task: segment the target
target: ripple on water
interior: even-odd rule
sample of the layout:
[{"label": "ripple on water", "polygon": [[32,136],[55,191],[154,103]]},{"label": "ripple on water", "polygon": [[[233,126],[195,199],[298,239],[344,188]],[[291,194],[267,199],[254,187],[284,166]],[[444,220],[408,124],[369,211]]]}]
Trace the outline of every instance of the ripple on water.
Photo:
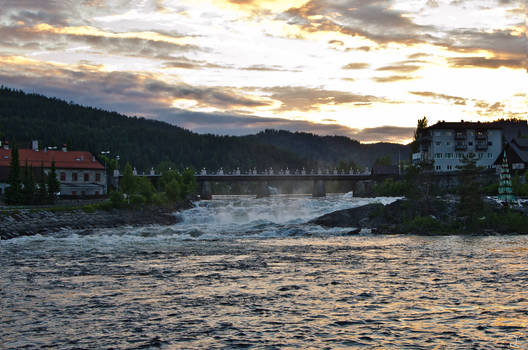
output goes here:
[{"label": "ripple on water", "polygon": [[[528,307],[526,262],[528,257],[528,236],[479,237],[343,236],[344,231],[333,231],[305,225],[294,217],[311,218],[322,211],[347,206],[343,199],[313,200],[305,198],[275,203],[270,199],[251,204],[244,199],[237,199],[231,206],[237,210],[249,205],[249,215],[235,214],[242,222],[234,224],[224,202],[204,204],[177,226],[101,230],[87,235],[63,232],[51,237],[36,236],[1,242],[0,269],[3,347],[9,349],[50,347],[60,349],[83,348],[281,348],[463,348],[527,348]],[[275,209],[265,212],[266,205],[296,213],[290,216]]]}]

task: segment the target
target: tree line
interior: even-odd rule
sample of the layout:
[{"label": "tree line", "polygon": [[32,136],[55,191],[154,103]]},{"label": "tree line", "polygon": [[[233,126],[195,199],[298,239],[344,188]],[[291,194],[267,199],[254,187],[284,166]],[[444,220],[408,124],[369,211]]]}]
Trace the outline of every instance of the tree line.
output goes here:
[{"label": "tree line", "polygon": [[49,204],[55,201],[60,190],[60,183],[57,178],[56,170],[54,161],[51,162],[51,167],[48,174],[45,173],[44,166],[42,162],[37,177],[35,170],[32,165],[28,165],[26,160],[22,176],[19,159],[18,148],[14,142],[11,149],[11,158],[9,166],[8,179],[8,186],[5,191],[5,198],[6,204],[13,205]]},{"label": "tree line", "polygon": [[342,136],[320,136],[308,133],[269,130],[253,135],[239,137],[208,134],[198,134],[164,122],[135,117],[128,117],[117,113],[64,101],[0,86],[0,139],[24,141],[39,140],[40,145],[61,147],[65,143],[69,149],[86,150],[97,156],[103,151],[111,151],[110,158],[119,155],[121,164],[132,163],[138,170],[147,170],[163,162],[170,162],[174,168],[183,169],[188,166],[197,169],[206,168],[213,171],[222,167],[226,172],[240,168],[243,172],[252,169],[316,169],[320,167],[336,167],[340,161],[352,161],[360,167],[371,166],[376,158],[389,155],[396,160],[400,152],[402,157],[407,157],[408,147],[395,144],[372,144],[366,145]]}]

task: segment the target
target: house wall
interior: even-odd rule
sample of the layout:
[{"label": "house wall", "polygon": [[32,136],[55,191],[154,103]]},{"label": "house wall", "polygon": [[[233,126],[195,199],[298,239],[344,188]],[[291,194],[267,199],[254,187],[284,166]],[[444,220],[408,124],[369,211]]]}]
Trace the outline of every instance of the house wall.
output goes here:
[{"label": "house wall", "polygon": [[[477,166],[488,168],[493,167],[493,164],[502,151],[502,131],[493,129],[482,131],[486,138],[480,139],[476,137],[476,130],[468,129],[462,132],[466,135],[464,139],[456,139],[456,130],[448,129],[449,130],[438,129],[432,131],[432,142],[428,154],[428,158],[434,161],[434,172],[443,172],[456,171],[458,167],[462,165],[462,159],[470,153],[475,153],[477,160]],[[460,146],[465,145],[464,149],[457,149],[457,141]],[[476,146],[479,141],[481,146]]]},{"label": "house wall", "polygon": [[[60,183],[60,196],[88,196],[101,195],[105,194],[106,176],[104,170],[82,169],[56,169],[57,179]],[[96,181],[96,174],[99,174],[99,181]],[[45,169],[46,174],[48,174],[50,170],[49,169]],[[76,181],[74,174],[78,175]],[[87,175],[87,182],[85,179],[85,174]],[[62,174],[64,174],[64,179],[62,178]]]}]

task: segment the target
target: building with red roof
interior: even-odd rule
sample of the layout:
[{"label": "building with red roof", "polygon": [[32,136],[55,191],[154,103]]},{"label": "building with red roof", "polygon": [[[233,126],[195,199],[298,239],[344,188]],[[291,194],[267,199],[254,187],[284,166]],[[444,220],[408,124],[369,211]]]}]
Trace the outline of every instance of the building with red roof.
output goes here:
[{"label": "building with red roof", "polygon": [[[56,173],[60,184],[60,197],[75,197],[98,196],[106,194],[106,179],[105,168],[90,152],[84,151],[67,151],[65,147],[61,150],[40,149],[34,140],[32,149],[19,149],[19,163],[22,170],[26,163],[33,168],[35,175],[38,177],[40,173],[40,167],[43,166],[46,174],[50,172],[52,160],[55,162]],[[7,143],[0,148],[0,193],[3,194],[7,185],[9,166],[11,159],[11,150]]]}]

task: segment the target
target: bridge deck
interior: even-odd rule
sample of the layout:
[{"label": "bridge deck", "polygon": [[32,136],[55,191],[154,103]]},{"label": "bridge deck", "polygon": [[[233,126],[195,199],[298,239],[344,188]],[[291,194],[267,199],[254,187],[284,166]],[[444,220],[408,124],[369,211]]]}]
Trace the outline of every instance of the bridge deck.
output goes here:
[{"label": "bridge deck", "polygon": [[238,175],[197,175],[195,179],[199,182],[209,181],[214,182],[252,181],[303,181],[301,180],[310,181],[316,180],[335,181],[355,181],[381,179],[388,177],[394,177],[398,175],[381,174],[375,175],[362,175],[340,174],[310,174],[302,175],[298,174],[284,175],[276,174],[278,175],[260,174],[253,175],[247,174],[242,174]]}]

